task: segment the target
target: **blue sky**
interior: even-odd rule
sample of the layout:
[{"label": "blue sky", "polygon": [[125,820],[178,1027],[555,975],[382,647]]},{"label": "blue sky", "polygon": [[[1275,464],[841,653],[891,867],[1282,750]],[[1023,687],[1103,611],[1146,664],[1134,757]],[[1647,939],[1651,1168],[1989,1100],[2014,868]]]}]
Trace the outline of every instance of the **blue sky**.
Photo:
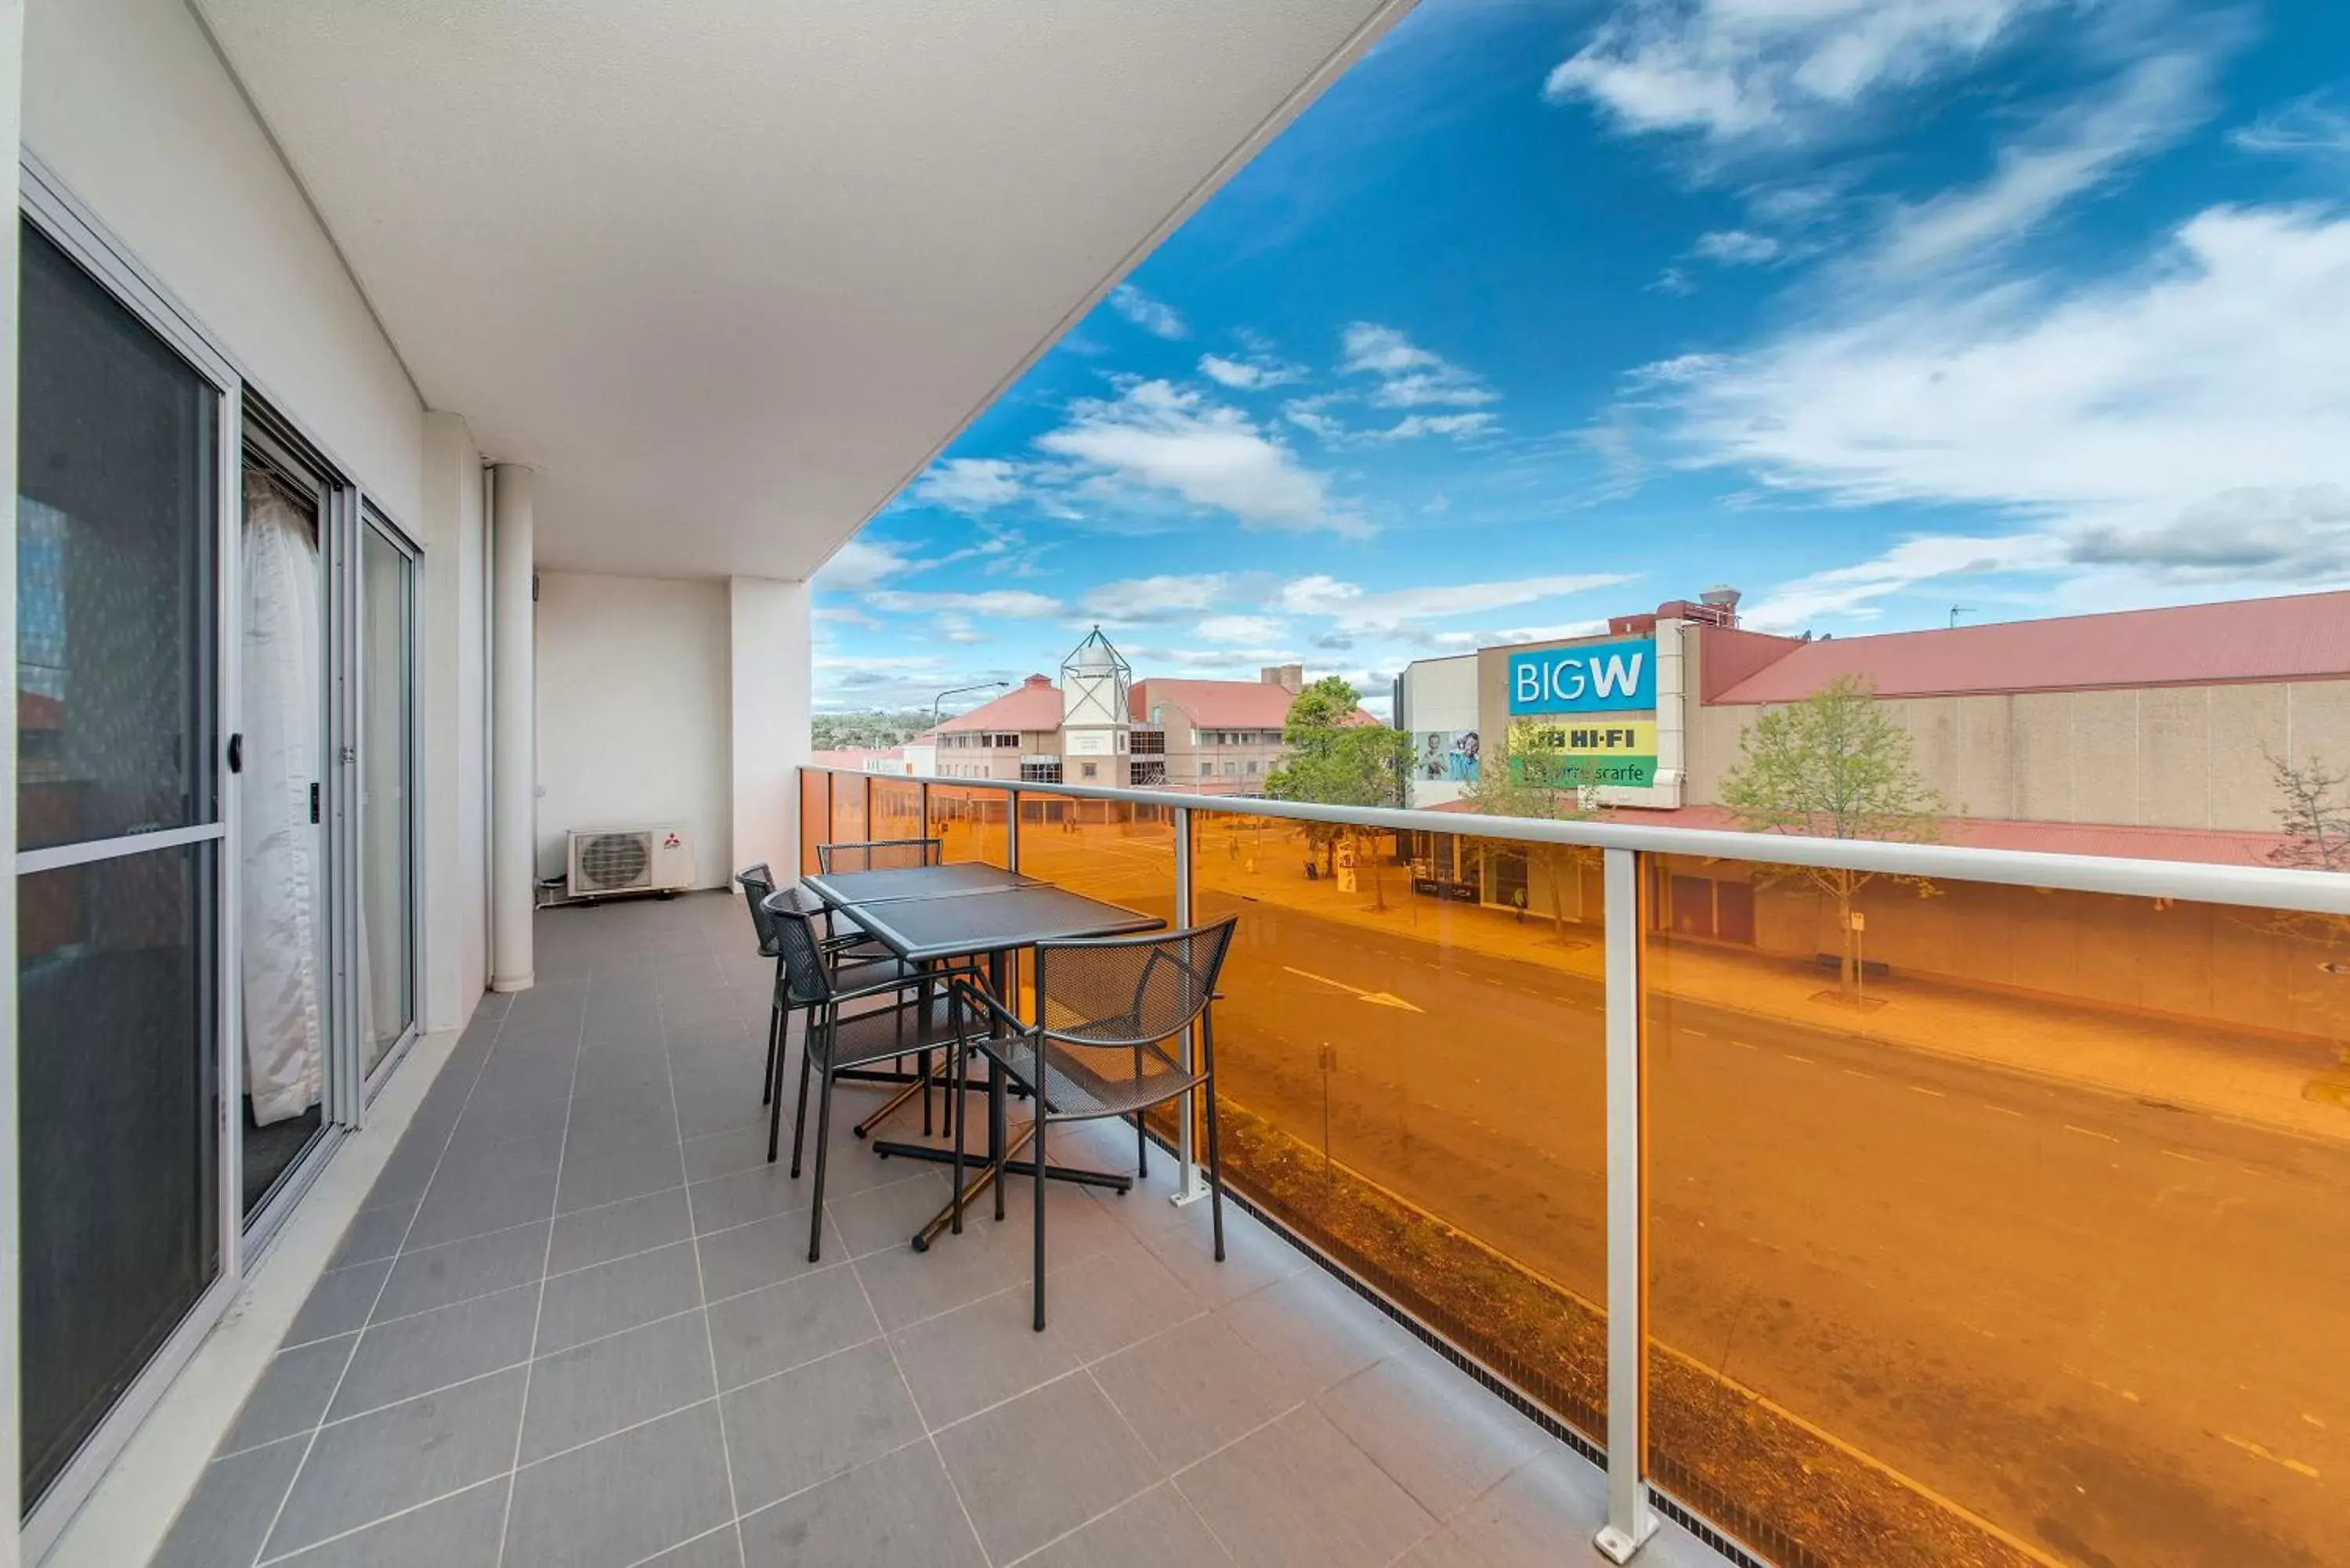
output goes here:
[{"label": "blue sky", "polygon": [[1749,625],[1844,634],[1999,619],[2350,586],[2350,5],[2304,0],[2221,5],[2149,0],[1425,0],[834,557],[817,581],[819,708],[923,704],[942,686],[1045,670],[1098,621],[1144,675],[1243,677],[1290,659],[1356,680],[1376,697],[1409,659],[1577,631],[1723,581],[1744,590]]}]

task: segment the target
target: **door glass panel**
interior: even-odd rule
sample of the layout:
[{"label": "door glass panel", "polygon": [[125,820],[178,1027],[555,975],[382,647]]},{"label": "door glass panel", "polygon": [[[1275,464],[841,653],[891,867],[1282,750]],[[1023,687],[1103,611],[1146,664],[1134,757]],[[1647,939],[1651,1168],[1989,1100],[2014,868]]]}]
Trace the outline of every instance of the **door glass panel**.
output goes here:
[{"label": "door glass panel", "polygon": [[34,849],[210,822],[215,818],[209,675],[216,508],[217,392],[37,231],[23,228],[18,565],[18,848]]},{"label": "door glass panel", "polygon": [[19,847],[89,844],[96,858],[19,876],[19,1144],[23,1500],[35,1504],[220,1272],[218,840],[146,849],[102,842],[151,830],[216,823],[214,689],[218,393],[50,243],[23,227],[19,404]]},{"label": "door glass panel", "polygon": [[370,1071],[395,1047],[414,1018],[412,877],[411,628],[413,563],[373,525],[363,529],[361,572],[361,691],[359,736],[363,1035]]}]

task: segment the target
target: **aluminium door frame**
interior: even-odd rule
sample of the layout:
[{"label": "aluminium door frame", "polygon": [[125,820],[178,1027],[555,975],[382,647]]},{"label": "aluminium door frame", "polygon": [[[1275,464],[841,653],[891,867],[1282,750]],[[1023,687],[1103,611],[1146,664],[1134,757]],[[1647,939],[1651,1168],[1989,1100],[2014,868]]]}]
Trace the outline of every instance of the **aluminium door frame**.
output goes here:
[{"label": "aluminium door frame", "polygon": [[[364,548],[369,529],[380,534],[400,557],[405,574],[401,638],[406,680],[400,711],[407,761],[402,802],[406,823],[405,907],[409,928],[408,1023],[400,1037],[371,1070],[365,1064],[366,1042],[356,1042],[358,1119],[413,1047],[422,1032],[426,939],[423,877],[422,751],[425,728],[421,722],[420,652],[423,645],[423,548],[371,498],[362,496],[353,538],[352,590],[355,608],[364,592]],[[348,791],[351,804],[353,872],[349,886],[353,900],[352,935],[359,940],[365,928],[357,914],[365,893],[359,836],[366,826],[358,807],[365,718],[359,703],[367,687],[366,652],[358,613],[352,614],[348,628],[353,647],[353,684]]]},{"label": "aluminium door frame", "polygon": [[[244,1283],[241,1181],[236,1161],[242,1117],[231,1114],[241,1027],[239,910],[229,891],[243,846],[237,821],[241,780],[225,767],[225,744],[240,721],[241,641],[228,609],[241,599],[242,565],[236,545],[241,523],[243,381],[234,364],[193,319],[28,150],[20,153],[18,216],[59,249],[214,389],[215,494],[213,648],[197,653],[206,662],[214,716],[215,821],[172,834],[125,836],[110,841],[122,857],[168,846],[162,839],[216,843],[213,884],[214,934],[215,1232],[218,1238],[214,1276],[37,1500],[26,1499],[19,1540],[29,1562],[39,1562],[225,1312]],[[17,857],[16,877],[42,868],[42,852]],[[112,857],[82,845],[75,864]]]}]

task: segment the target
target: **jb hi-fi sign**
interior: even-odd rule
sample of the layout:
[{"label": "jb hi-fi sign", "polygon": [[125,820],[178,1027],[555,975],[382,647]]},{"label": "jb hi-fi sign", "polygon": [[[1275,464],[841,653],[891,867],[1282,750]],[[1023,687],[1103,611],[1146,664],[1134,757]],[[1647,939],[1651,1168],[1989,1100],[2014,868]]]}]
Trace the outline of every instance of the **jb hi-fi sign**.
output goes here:
[{"label": "jb hi-fi sign", "polygon": [[1525,783],[1543,787],[1647,787],[1654,784],[1657,766],[1656,651],[1653,639],[1622,639],[1513,654],[1508,666],[1512,767]]},{"label": "jb hi-fi sign", "polygon": [[1541,787],[1650,786],[1654,782],[1658,756],[1657,722],[1651,718],[1630,719],[1609,716],[1586,721],[1566,722],[1520,721],[1512,726],[1510,753],[1513,765],[1523,782]]}]

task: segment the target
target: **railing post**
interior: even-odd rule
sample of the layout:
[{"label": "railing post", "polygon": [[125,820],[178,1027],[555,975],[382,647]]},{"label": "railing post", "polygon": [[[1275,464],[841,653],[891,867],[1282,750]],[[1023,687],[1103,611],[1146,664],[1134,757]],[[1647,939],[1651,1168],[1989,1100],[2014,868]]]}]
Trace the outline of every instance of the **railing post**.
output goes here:
[{"label": "railing post", "polygon": [[916,836],[925,838],[931,836],[930,826],[930,784],[925,781],[919,785],[918,831]]},{"label": "railing post", "polygon": [[1594,1543],[1613,1563],[1627,1563],[1657,1529],[1645,1474],[1647,1413],[1644,1100],[1643,1096],[1640,864],[1635,851],[1609,847],[1603,852],[1606,1010],[1605,1048],[1607,1223],[1607,1517]]},{"label": "railing post", "polygon": [[[1178,1137],[1178,1184],[1170,1200],[1180,1207],[1208,1197],[1208,1189],[1199,1170],[1194,1146],[1196,1110],[1194,1092],[1187,1091],[1180,1100]],[[1175,867],[1175,924],[1179,930],[1195,924],[1193,906],[1191,813],[1186,807],[1173,809]],[[1195,1031],[1188,1025],[1181,1037],[1180,1062],[1186,1075],[1194,1068]]]},{"label": "railing post", "polygon": [[1007,789],[1004,793],[1006,810],[1006,870],[1017,873],[1020,867],[1019,792],[1015,789]]}]

